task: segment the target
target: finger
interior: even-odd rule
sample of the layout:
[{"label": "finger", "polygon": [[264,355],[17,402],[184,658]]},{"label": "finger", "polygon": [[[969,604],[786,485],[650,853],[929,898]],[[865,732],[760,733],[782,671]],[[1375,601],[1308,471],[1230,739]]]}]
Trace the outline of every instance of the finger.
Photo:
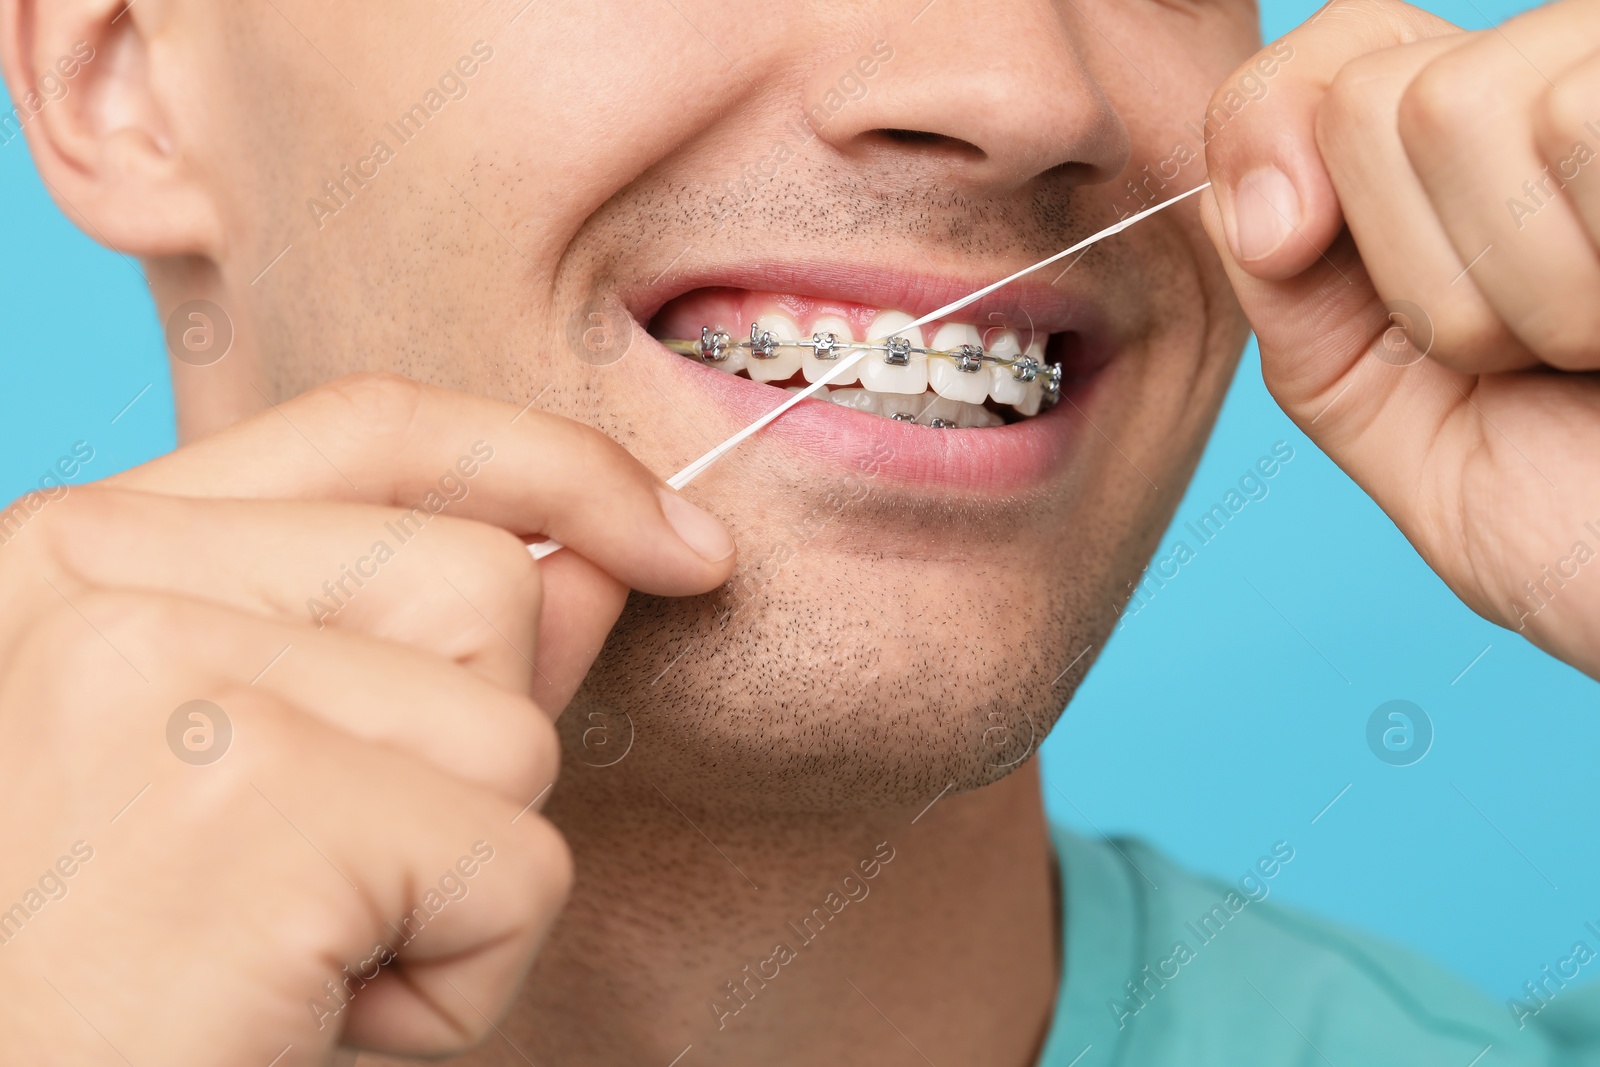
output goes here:
[{"label": "finger", "polygon": [[584,680],[626,605],[629,589],[580,555],[561,551],[538,562],[546,593],[537,626],[540,637],[534,656],[530,695],[554,716],[563,712]]},{"label": "finger", "polygon": [[1486,372],[1536,365],[1538,358],[1514,336],[1478,289],[1468,263],[1463,262],[1436,212],[1434,203],[1413,170],[1399,132],[1399,104],[1416,75],[1439,57],[1462,48],[1469,36],[1451,34],[1376,52],[1351,60],[1336,74],[1316,115],[1316,142],[1340,203],[1344,218],[1378,294],[1390,308],[1410,308],[1431,327],[1430,357],[1459,370]]},{"label": "finger", "polygon": [[[330,734],[278,743],[271,762],[246,767],[275,811],[263,812],[247,839],[260,842],[274,832],[290,847],[312,839],[329,863],[308,863],[303,874],[334,894],[353,884],[368,922],[357,942],[354,921],[325,957],[345,965],[330,977],[351,995],[327,995],[324,974],[306,992],[322,1010],[321,1021],[343,1025],[342,1043],[386,1052],[437,1055],[475,1043],[507,1009],[533,956],[566,899],[572,880],[571,856],[557,831],[541,816],[484,791],[466,788],[409,756],[347,741]],[[246,715],[240,755],[247,755],[253,721]],[[393,964],[374,968],[392,954]]]},{"label": "finger", "polygon": [[734,545],[723,524],[671,490],[614,441],[577,422],[386,375],[356,375],[322,386],[235,426],[111,480],[120,486],[176,495],[348,501],[408,508],[420,525],[443,512],[496,525],[523,537],[552,536],[630,587],[661,595],[686,595],[714,589],[732,572]]},{"label": "finger", "polygon": [[[1207,142],[1207,159],[1226,245],[1235,261],[1256,277],[1279,279],[1292,277],[1316,262],[1343,227],[1338,196],[1321,160],[1315,140],[1315,115],[1334,77],[1349,60],[1363,54],[1425,38],[1461,32],[1455,27],[1421,10],[1393,0],[1332,0],[1315,17],[1260,53],[1214,95],[1209,113],[1232,116]],[[1252,67],[1270,57],[1278,63],[1265,96],[1244,107],[1229,107],[1231,86]]]},{"label": "finger", "polygon": [[81,487],[17,543],[38,556],[54,580],[66,577],[92,586],[183,595],[318,628],[334,626],[393,641],[463,663],[518,691],[526,691],[542,593],[540,573],[519,538],[497,527],[441,515],[422,527],[400,508],[298,501],[200,500],[94,485]]},{"label": "finger", "polygon": [[1591,244],[1600,247],[1600,172],[1600,117],[1596,114],[1594,102],[1600,99],[1600,52],[1595,52],[1557,76],[1534,114],[1536,139],[1542,155],[1560,189],[1584,223]]},{"label": "finger", "polygon": [[498,527],[438,514],[422,529],[411,512],[384,507],[300,501],[203,501],[85,485],[31,533],[69,573],[104,587],[178,593],[296,622],[349,629],[453,659],[514,692],[529,694],[554,717],[566,707],[627,601],[627,587],[577,554],[536,565],[520,540]]},{"label": "finger", "polygon": [[[298,501],[200,500],[99,486],[83,486],[16,539],[16,549],[39,556],[33,568],[95,586],[184,595],[299,624],[352,630],[449,658],[518,693],[533,693],[553,715],[559,713],[591,662],[580,651],[596,650],[620,613],[626,588],[577,556],[540,569],[517,537],[497,527],[440,514],[421,526],[410,512],[371,505]],[[543,588],[548,580],[555,588],[560,619],[539,638]],[[25,626],[27,613],[13,612],[14,625]],[[108,550],[107,531],[115,531],[115,550]],[[33,592],[53,603],[41,583]]]},{"label": "finger", "polygon": [[[398,750],[357,740],[253,687],[213,694],[232,709],[234,737],[226,757],[206,766],[187,766],[160,750],[159,730],[144,730],[123,754],[157,772],[114,836],[96,842],[95,876],[75,884],[72,915],[41,927],[25,950],[39,953],[57,987],[97,1007],[97,1018],[134,1062],[185,1065],[257,1061],[240,1042],[267,1032],[277,1041],[305,1049],[331,1046],[336,1038],[399,1053],[435,1055],[471,1044],[504,1008],[571,886],[571,861],[561,837],[540,817]],[[148,984],[186,992],[159,1005],[86,946],[116,946],[117,953],[149,962]],[[173,953],[173,933],[237,965],[196,970],[192,953]]]},{"label": "finger", "polygon": [[1449,489],[1430,480],[1431,461],[1446,426],[1465,408],[1470,377],[1423,358],[1406,334],[1400,331],[1367,277],[1352,238],[1343,235],[1328,248],[1325,258],[1293,278],[1274,282],[1256,277],[1229,256],[1217,203],[1203,192],[1202,221],[1222,257],[1231,282],[1258,336],[1264,381],[1283,410],[1398,523],[1426,557],[1452,534],[1440,524],[1447,513],[1431,506],[1431,501],[1448,497]]},{"label": "finger", "polygon": [[1475,35],[1459,49],[1434,58],[1416,76],[1400,102],[1399,129],[1407,153],[1459,256],[1473,263],[1472,276],[1486,299],[1515,335],[1545,362],[1565,369],[1588,369],[1600,364],[1594,338],[1600,331],[1600,262],[1578,216],[1547,173],[1532,130],[1533,115],[1550,86],[1549,76],[1562,72],[1586,57],[1600,31],[1600,5],[1568,1],[1509,21],[1498,31]]},{"label": "finger", "polygon": [[[528,699],[480,678],[449,661],[358,634],[294,625],[201,601],[170,595],[72,587],[60,591],[62,604],[39,619],[10,662],[3,684],[10,690],[13,677],[27,680],[49,663],[56,678],[42,707],[98,707],[108,729],[128,727],[128,715],[142,722],[152,702],[170,712],[213,691],[249,689],[273,696],[355,739],[404,752],[464,781],[496,792],[521,806],[543,797],[558,773],[558,744],[551,719]],[[199,708],[194,751],[227,751],[226,723],[234,709],[220,704],[220,712]],[[126,696],[108,705],[104,687],[118,678],[134,687]],[[174,737],[188,737],[185,717]]]}]

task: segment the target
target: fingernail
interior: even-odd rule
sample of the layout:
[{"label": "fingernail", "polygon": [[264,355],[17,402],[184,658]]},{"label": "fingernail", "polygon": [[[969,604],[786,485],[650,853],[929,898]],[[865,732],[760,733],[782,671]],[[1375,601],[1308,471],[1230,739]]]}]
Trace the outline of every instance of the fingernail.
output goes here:
[{"label": "fingernail", "polygon": [[725,527],[718,519],[667,489],[657,489],[664,515],[676,533],[687,545],[708,562],[720,562],[733,553],[736,545]]},{"label": "fingernail", "polygon": [[1243,262],[1258,260],[1271,255],[1288,239],[1300,222],[1300,201],[1294,185],[1282,171],[1271,165],[1248,172],[1235,186],[1233,199],[1235,219],[1233,251],[1237,259]]}]

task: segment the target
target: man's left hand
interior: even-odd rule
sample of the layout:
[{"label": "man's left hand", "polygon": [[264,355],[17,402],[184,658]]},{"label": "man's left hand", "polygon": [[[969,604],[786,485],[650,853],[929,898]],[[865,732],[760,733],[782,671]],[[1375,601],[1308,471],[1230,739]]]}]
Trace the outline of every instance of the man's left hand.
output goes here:
[{"label": "man's left hand", "polygon": [[[1378,502],[1427,561],[1470,607],[1593,676],[1600,677],[1600,377],[1600,147],[1600,2],[1565,0],[1525,13],[1496,29],[1469,33],[1395,0],[1335,0],[1315,16],[1226,82],[1212,102],[1207,159],[1214,188],[1204,194],[1203,218],[1259,339],[1266,385],[1291,418]],[[1239,92],[1240,81],[1268,87],[1253,100]]]}]

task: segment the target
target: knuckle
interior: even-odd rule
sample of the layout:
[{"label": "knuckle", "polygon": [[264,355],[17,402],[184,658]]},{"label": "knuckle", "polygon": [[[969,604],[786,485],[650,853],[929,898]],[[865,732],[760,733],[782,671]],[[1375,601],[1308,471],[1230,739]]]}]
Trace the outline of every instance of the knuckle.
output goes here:
[{"label": "knuckle", "polygon": [[364,436],[384,440],[403,438],[413,426],[425,393],[425,387],[411,379],[390,372],[359,372],[338,378],[313,390],[307,400],[332,428],[350,428]]},{"label": "knuckle", "polygon": [[38,493],[28,493],[0,507],[0,573],[6,577],[12,587],[9,606],[15,612],[21,598],[16,596],[16,587],[25,582],[37,583],[34,575],[54,571],[55,539],[48,529],[54,520],[48,499]]},{"label": "knuckle", "polygon": [[103,656],[96,652],[90,662],[86,636],[91,636],[82,619],[65,602],[43,608],[16,650],[15,665],[24,670],[41,674],[60,683],[79,683],[89,680],[98,680],[93,669],[103,666]]},{"label": "knuckle", "polygon": [[[17,650],[8,684],[18,684],[58,739],[77,752],[81,743],[104,744],[109,726],[125,719],[117,714],[140,681],[72,607],[63,603],[42,612]],[[77,597],[80,606],[97,598],[94,593]]]},{"label": "knuckle", "polygon": [[1435,324],[1434,350],[1429,354],[1440,360],[1456,360],[1474,366],[1484,356],[1508,339],[1505,331],[1497,319],[1479,303]]},{"label": "knuckle", "polygon": [[[0,507],[0,546],[10,552],[17,550],[32,562],[60,556],[60,544],[73,536],[73,532],[91,524],[83,519],[100,513],[94,503],[105,495],[105,491],[87,486],[68,486],[64,484],[44,489],[32,490]],[[100,526],[96,540],[103,543],[106,531]]]},{"label": "knuckle", "polygon": [[1319,23],[1328,20],[1338,21],[1347,20],[1360,24],[1368,24],[1377,18],[1387,16],[1391,8],[1396,6],[1392,0],[1332,0],[1321,9]]},{"label": "knuckle", "polygon": [[1375,30],[1379,30],[1385,43],[1402,45],[1450,32],[1456,28],[1418,7],[1399,0],[1332,0],[1307,25],[1325,26],[1332,32],[1355,32],[1363,39],[1373,38]]},{"label": "knuckle", "polygon": [[20,535],[23,529],[43,523],[52,511],[48,506],[56,496],[52,491],[40,489],[27,492],[7,502],[0,510],[0,544],[8,543],[12,539]]},{"label": "knuckle", "polygon": [[584,476],[583,482],[593,478],[603,482],[630,481],[642,489],[654,486],[654,478],[638,459],[619,443],[593,427],[569,421],[566,427],[571,460]]},{"label": "knuckle", "polygon": [[1600,309],[1573,297],[1556,297],[1549,302],[1550,309],[1504,317],[1473,289],[1466,295],[1432,305],[1433,344],[1428,354],[1433,361],[1455,370],[1470,373],[1488,373],[1528,366],[1537,360],[1562,370],[1591,370],[1595,364],[1594,338],[1600,331]]},{"label": "knuckle", "polygon": [[230,720],[232,735],[224,757],[205,765],[205,776],[186,776],[196,789],[204,791],[207,807],[216,812],[232,811],[231,801],[243,800],[252,804],[259,802],[256,782],[270,780],[285,767],[300,767],[316,740],[307,734],[307,719],[271,693],[236,683],[210,684],[194,696],[214,702]]},{"label": "knuckle", "polygon": [[95,588],[77,600],[75,606],[94,629],[104,635],[105,643],[125,654],[144,656],[159,656],[163,650],[178,644],[192,627],[194,610],[190,605],[175,597],[119,589]]},{"label": "knuckle", "polygon": [[511,754],[514,765],[506,776],[511,780],[512,797],[525,804],[530,798],[540,797],[553,786],[559,774],[560,752],[556,728],[548,716],[531,701],[518,697],[513,720],[515,726],[506,732],[502,750]]},{"label": "knuckle", "polygon": [[1583,320],[1558,323],[1551,322],[1535,324],[1538,333],[1544,335],[1533,338],[1533,345],[1540,359],[1551,367],[1566,371],[1587,371],[1595,369],[1596,363],[1595,345],[1593,339],[1596,335],[1595,314],[1583,314]]},{"label": "knuckle", "polygon": [[145,636],[153,633],[170,640],[176,627],[173,606],[169,599],[131,591],[93,587],[74,591],[71,599],[51,609],[31,636],[34,652],[55,671],[67,673],[87,682],[108,673],[108,664],[119,664],[129,646],[145,647],[153,643]]},{"label": "knuckle", "polygon": [[40,509],[33,522],[42,535],[38,540],[40,550],[56,563],[71,570],[73,560],[87,553],[103,553],[108,536],[115,530],[123,527],[130,518],[134,505],[131,494],[125,491],[92,484],[76,486],[54,498],[55,504]]},{"label": "knuckle", "polygon": [[1385,109],[1393,88],[1393,76],[1371,55],[1349,62],[1336,73],[1318,110],[1316,119],[1319,142],[1328,136],[1339,142],[1345,142],[1371,128],[1371,124]]},{"label": "knuckle", "polygon": [[15,653],[12,670],[54,736],[58,750],[81,752],[103,750],[144,733],[147,740],[161,737],[166,715],[185,699],[211,698],[204,670],[168,670],[171,646],[182,643],[181,631],[173,622],[181,612],[172,599],[119,590],[89,589],[75,591],[71,602],[62,602],[42,612]]},{"label": "knuckle", "polygon": [[527,546],[519,537],[502,528],[475,523],[480,540],[478,559],[492,577],[488,587],[496,606],[516,616],[536,615],[542,602],[542,573]]},{"label": "knuckle", "polygon": [[1470,68],[1463,71],[1462,52],[1453,52],[1432,60],[1410,82],[1400,96],[1397,115],[1398,128],[1403,142],[1408,150],[1438,150],[1500,106],[1493,91],[1485,89],[1494,82],[1474,75]]},{"label": "knuckle", "polygon": [[519,853],[526,867],[523,876],[530,890],[524,897],[530,926],[541,931],[548,927],[568,898],[575,881],[575,864],[570,847],[565,838],[548,819],[531,813],[516,824],[520,834]]},{"label": "knuckle", "polygon": [[518,649],[534,636],[543,600],[542,571],[522,540],[504,529],[478,522],[456,522],[451,528],[458,531],[443,566],[458,589],[444,601],[452,626],[435,631],[446,639],[440,651],[454,659],[475,658],[489,650],[499,653],[508,639]]},{"label": "knuckle", "polygon": [[1502,321],[1485,309],[1463,312],[1460,318],[1440,321],[1437,326],[1434,343],[1428,354],[1429,360],[1457,372],[1474,375],[1516,369],[1530,365],[1533,359]]},{"label": "knuckle", "polygon": [[1547,151],[1574,152],[1581,144],[1592,156],[1593,150],[1588,144],[1589,132],[1586,125],[1593,123],[1591,112],[1594,86],[1578,85],[1567,79],[1562,79],[1545,91],[1535,107],[1534,118],[1536,136]]}]

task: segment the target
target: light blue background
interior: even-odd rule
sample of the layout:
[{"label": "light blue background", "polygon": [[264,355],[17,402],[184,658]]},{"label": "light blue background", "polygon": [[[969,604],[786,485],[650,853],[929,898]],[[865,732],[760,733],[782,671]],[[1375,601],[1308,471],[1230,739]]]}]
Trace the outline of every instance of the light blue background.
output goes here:
[{"label": "light blue background", "polygon": [[[1178,518],[1179,525],[1210,508],[1276,440],[1292,442],[1296,456],[1270,483],[1270,496],[1249,506],[1136,616],[1126,619],[1043,753],[1050,812],[1085,831],[1136,832],[1197,868],[1234,878],[1278,839],[1290,840],[1297,856],[1272,885],[1275,897],[1359,925],[1436,956],[1503,999],[1568,950],[1587,919],[1600,919],[1600,817],[1593,780],[1600,749],[1600,687],[1466,610],[1424,566],[1388,520],[1270,403],[1251,350]],[[82,477],[99,478],[174,447],[172,403],[159,330],[137,266],[82,237],[52,206],[19,139],[0,146],[0,202],[6,206],[1,274],[0,498],[20,494],[81,439],[97,452]],[[1374,707],[1396,697],[1417,702],[1436,724],[1434,747],[1419,764],[1401,769],[1380,763],[1366,747],[1365,724]],[[1481,29],[1523,5],[1469,1],[1428,5],[1457,24]],[[1311,14],[1314,4],[1269,2],[1264,30],[1275,36]]]}]

